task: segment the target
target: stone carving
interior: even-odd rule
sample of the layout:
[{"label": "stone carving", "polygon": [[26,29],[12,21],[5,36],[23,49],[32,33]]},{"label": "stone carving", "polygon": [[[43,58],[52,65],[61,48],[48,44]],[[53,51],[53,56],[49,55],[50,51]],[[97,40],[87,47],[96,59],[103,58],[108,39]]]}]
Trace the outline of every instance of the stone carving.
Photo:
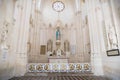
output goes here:
[{"label": "stone carving", "polygon": [[50,51],[48,51],[47,54],[49,56],[53,56],[53,53]]},{"label": "stone carving", "polygon": [[50,72],[72,72],[70,71],[75,72],[79,72],[83,71],[81,72],[91,71],[91,64],[89,63],[49,63],[51,64],[45,63],[36,63],[32,64],[34,63],[30,63],[28,64],[27,65],[27,71],[30,72],[41,72],[39,71],[43,72],[47,72],[45,71]]},{"label": "stone carving", "polygon": [[118,44],[117,42],[117,38],[115,30],[113,26],[109,26],[108,38],[110,47],[110,49],[116,49]]},{"label": "stone carving", "polygon": [[5,42],[7,39],[8,30],[7,26],[8,28],[8,23],[6,22],[4,22],[2,31],[1,36],[1,42]]},{"label": "stone carving", "polygon": [[57,56],[61,56],[62,54],[62,53],[61,49],[59,49],[56,51],[57,55]]},{"label": "stone carving", "polygon": [[3,25],[1,26],[3,26],[1,32],[2,30],[0,37],[1,35],[0,46],[0,50],[3,54],[3,58],[5,58],[7,53],[8,53],[9,47],[11,47],[7,45],[7,41],[8,33],[8,27],[9,23],[5,21],[4,21]]},{"label": "stone carving", "polygon": [[6,20],[0,23],[1,28],[0,31],[1,31],[0,34],[0,51],[3,55],[4,60],[6,58],[10,48],[10,46],[7,41],[8,41],[8,36],[9,38],[8,33],[10,30],[10,29],[14,24],[14,20],[10,22],[9,22]]}]

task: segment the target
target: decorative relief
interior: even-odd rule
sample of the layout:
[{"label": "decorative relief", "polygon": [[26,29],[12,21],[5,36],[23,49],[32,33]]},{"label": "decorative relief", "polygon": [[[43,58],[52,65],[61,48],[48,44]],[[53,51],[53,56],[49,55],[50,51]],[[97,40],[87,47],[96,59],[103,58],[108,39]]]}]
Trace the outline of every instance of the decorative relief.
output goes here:
[{"label": "decorative relief", "polygon": [[82,70],[82,68],[81,64],[77,64],[76,66],[76,70]]},{"label": "decorative relief", "polygon": [[8,36],[8,28],[12,25],[6,21],[4,21],[1,25],[2,29],[1,27],[1,32],[0,37],[1,37],[0,41],[0,45],[1,49],[3,56],[2,54],[4,60],[5,59],[6,59],[8,51],[9,51],[10,45],[7,44]]},{"label": "decorative relief", "polygon": [[74,64],[69,64],[69,67],[70,71],[74,70],[75,67]]},{"label": "decorative relief", "polygon": [[61,68],[61,71],[67,70],[67,68],[66,64],[62,64],[60,68]]},{"label": "decorative relief", "polygon": [[44,65],[44,70],[48,71],[49,69],[49,65],[47,64]]},{"label": "decorative relief", "polygon": [[42,64],[40,64],[36,66],[36,68],[38,71],[42,71],[43,69],[43,68]]},{"label": "decorative relief", "polygon": [[9,23],[5,21],[3,24],[3,26],[1,36],[1,42],[5,42],[7,39],[8,31],[8,27]]},{"label": "decorative relief", "polygon": [[54,71],[58,71],[59,69],[59,65],[57,64],[53,64],[53,69]]},{"label": "decorative relief", "polygon": [[28,70],[32,71],[31,72],[35,71],[35,65],[30,65],[29,67],[28,65]]},{"label": "decorative relief", "polygon": [[27,68],[28,72],[42,72],[40,71],[45,72],[80,72],[83,71],[81,72],[87,71],[91,71],[91,67],[89,63],[36,63],[32,64],[34,63],[29,63],[27,67],[28,69]]},{"label": "decorative relief", "polygon": [[109,25],[109,29],[107,34],[108,36],[109,48],[107,49],[117,49],[118,47],[118,41],[117,43],[118,39],[117,41],[117,36],[114,26]]},{"label": "decorative relief", "polygon": [[89,66],[90,68],[89,64],[84,64],[84,68],[85,70],[89,70]]}]

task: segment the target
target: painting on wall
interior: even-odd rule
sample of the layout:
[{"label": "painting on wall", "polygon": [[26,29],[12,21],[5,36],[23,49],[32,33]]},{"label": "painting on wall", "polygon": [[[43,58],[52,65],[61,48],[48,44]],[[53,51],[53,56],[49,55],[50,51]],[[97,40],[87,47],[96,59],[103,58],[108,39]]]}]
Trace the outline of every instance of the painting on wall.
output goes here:
[{"label": "painting on wall", "polygon": [[119,49],[111,49],[113,50],[108,50],[107,52],[107,56],[119,56],[120,54],[119,53]]},{"label": "painting on wall", "polygon": [[41,45],[40,52],[41,55],[45,55],[46,51],[46,45]]}]

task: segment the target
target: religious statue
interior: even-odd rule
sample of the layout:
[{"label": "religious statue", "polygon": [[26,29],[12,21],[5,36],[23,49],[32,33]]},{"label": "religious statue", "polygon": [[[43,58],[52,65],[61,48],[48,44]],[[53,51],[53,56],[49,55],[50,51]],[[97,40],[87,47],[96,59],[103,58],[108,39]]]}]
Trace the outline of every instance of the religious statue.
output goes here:
[{"label": "religious statue", "polygon": [[112,49],[116,49],[117,47],[117,39],[114,27],[113,26],[109,26],[109,30],[108,35],[110,47]]},{"label": "religious statue", "polygon": [[56,40],[60,40],[61,38],[60,30],[58,26],[57,28],[56,35]]},{"label": "religious statue", "polygon": [[52,48],[53,44],[52,40],[48,40],[47,45],[47,51],[51,51],[52,53]]},{"label": "religious statue", "polygon": [[57,56],[61,56],[62,54],[61,49],[59,49],[56,51],[57,55]]}]

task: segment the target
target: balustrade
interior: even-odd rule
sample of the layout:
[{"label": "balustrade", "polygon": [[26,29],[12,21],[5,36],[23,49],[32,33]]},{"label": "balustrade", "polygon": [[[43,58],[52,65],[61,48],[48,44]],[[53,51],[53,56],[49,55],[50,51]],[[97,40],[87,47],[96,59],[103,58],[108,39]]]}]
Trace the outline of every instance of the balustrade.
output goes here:
[{"label": "balustrade", "polygon": [[91,67],[90,63],[29,63],[27,66],[27,71],[30,72],[84,72],[89,71],[87,72],[91,71]]}]

